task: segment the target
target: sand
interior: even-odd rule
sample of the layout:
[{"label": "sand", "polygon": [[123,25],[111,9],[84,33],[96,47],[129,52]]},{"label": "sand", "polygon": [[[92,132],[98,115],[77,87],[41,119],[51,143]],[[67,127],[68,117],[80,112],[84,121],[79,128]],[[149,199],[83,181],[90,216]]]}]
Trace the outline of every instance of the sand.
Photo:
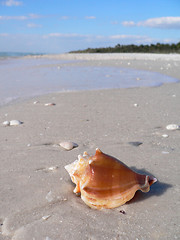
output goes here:
[{"label": "sand", "polygon": [[[157,87],[88,91],[60,93],[49,94],[6,106],[0,108],[0,121],[15,119],[22,121],[23,125],[6,127],[0,125],[0,142],[1,148],[0,162],[0,239],[5,240],[9,239],[16,240],[50,240],[81,239],[85,240],[118,239],[148,240],[153,239],[178,239],[180,235],[179,226],[180,221],[179,210],[179,182],[180,130],[170,131],[166,129],[167,125],[172,123],[180,125],[179,105],[180,101],[180,82]],[[73,193],[74,185],[64,167],[76,159],[78,155],[86,151],[90,154],[94,154],[97,146],[104,152],[118,158],[134,170],[155,176],[158,180],[148,193],[137,192],[134,198],[123,206],[114,209],[100,210],[94,210],[85,205],[81,198]],[[158,71],[180,79],[179,61],[171,59],[167,61],[162,59],[154,63],[146,58],[147,61],[131,59],[131,66],[138,69],[145,69],[151,67],[151,71]],[[78,147],[70,151],[63,150],[57,143],[66,140],[71,140],[78,144]],[[83,64],[97,64],[112,65],[118,62],[112,59],[101,60],[97,59]],[[119,60],[119,64],[126,66],[129,60]],[[138,142],[143,142],[138,146],[133,146],[128,142]],[[55,102],[56,106],[43,106],[49,102]],[[171,65],[169,72],[165,67],[167,63]],[[162,137],[165,133],[169,137]],[[32,103],[39,100],[37,104]],[[125,211],[124,215],[121,211]]]}]

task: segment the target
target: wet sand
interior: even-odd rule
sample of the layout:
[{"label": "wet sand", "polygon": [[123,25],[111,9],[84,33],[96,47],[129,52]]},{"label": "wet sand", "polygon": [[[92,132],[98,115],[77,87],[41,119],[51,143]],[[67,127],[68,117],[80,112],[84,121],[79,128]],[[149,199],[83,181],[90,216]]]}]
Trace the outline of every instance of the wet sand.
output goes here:
[{"label": "wet sand", "polygon": [[[31,56],[22,58],[13,58],[0,60],[0,107],[13,101],[23,99],[55,92],[84,90],[124,88],[148,86],[158,86],[164,83],[176,82],[177,81],[176,77],[168,76],[169,72],[173,75],[176,68],[179,73],[178,66],[180,59],[177,55],[146,55],[138,54],[134,55],[120,54],[99,54],[87,54],[83,55],[65,54],[60,55]],[[150,71],[153,66],[154,71]],[[147,71],[142,71],[144,67]],[[173,56],[173,61],[171,61]]]},{"label": "wet sand", "polygon": [[[180,124],[179,106],[180,100],[180,83],[173,83],[155,87],[89,91],[58,93],[46,95],[0,108],[0,121],[16,119],[23,121],[22,125],[5,127],[1,125],[0,130],[1,160],[0,179],[0,239],[25,240],[87,239],[91,240],[108,239],[149,239],[178,239],[180,218],[179,213],[179,182],[180,130],[171,131],[166,129],[167,124]],[[94,210],[85,205],[81,198],[73,193],[74,185],[64,167],[75,160],[78,155],[86,151],[90,154],[94,154],[97,146],[104,152],[118,158],[134,170],[155,176],[158,180],[148,193],[137,192],[134,198],[123,206],[114,209],[104,210]],[[147,59],[143,60],[120,60],[125,66],[144,69],[151,67],[151,71],[158,71],[173,77],[180,79],[180,74],[178,70],[180,66],[178,60],[163,60],[153,61]],[[70,151],[64,150],[57,144],[65,140],[71,140],[78,144],[78,147]],[[96,60],[84,62],[84,64],[97,64],[112,65],[117,64],[117,60]],[[133,146],[128,142],[143,142],[138,146]],[[49,102],[55,102],[56,106],[43,106]],[[164,67],[170,64],[169,70]],[[35,100],[40,102],[33,105]],[[169,137],[162,137],[165,133]],[[121,211],[126,211],[123,215]]]}]

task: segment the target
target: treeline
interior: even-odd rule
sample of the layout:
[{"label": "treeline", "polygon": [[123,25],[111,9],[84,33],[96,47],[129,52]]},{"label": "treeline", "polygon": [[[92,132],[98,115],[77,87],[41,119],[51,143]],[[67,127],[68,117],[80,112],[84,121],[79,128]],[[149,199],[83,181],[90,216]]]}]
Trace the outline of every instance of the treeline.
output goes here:
[{"label": "treeline", "polygon": [[180,42],[176,43],[178,44],[162,44],[160,43],[148,45],[133,45],[135,44],[127,45],[122,45],[118,44],[114,47],[95,48],[88,48],[84,50],[71,51],[70,53],[180,53]]}]

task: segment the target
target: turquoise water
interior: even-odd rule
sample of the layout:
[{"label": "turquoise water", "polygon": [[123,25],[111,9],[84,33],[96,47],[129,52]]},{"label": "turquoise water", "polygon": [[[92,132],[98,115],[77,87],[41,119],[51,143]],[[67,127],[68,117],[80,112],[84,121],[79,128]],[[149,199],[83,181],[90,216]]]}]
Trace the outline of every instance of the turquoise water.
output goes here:
[{"label": "turquoise water", "polygon": [[178,82],[178,80],[162,74],[148,71],[145,71],[115,67],[104,67],[100,66],[96,67],[88,66],[89,67],[72,66],[75,61],[70,61],[42,58],[13,58],[9,56],[0,60],[0,105],[6,104],[16,99],[22,99],[43,94],[55,92],[85,90],[119,88],[159,86],[164,83]]},{"label": "turquoise water", "polygon": [[29,53],[15,52],[0,52],[0,58],[9,58],[16,57],[31,56],[37,55],[41,55],[43,54],[35,53]]}]

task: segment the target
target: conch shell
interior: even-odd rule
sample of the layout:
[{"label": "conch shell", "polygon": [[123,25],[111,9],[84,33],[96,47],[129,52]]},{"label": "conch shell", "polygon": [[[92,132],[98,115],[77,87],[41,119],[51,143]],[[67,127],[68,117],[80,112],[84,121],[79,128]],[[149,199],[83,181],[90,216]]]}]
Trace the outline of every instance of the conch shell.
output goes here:
[{"label": "conch shell", "polygon": [[143,192],[147,192],[150,190],[150,186],[158,180],[153,177],[146,175],[142,175],[137,173],[133,171],[129,168],[123,163],[117,159],[113,157],[103,153],[98,147],[94,156],[89,156],[85,151],[83,156],[79,155],[77,160],[70,164],[65,166],[65,168],[68,172],[71,178],[72,182],[76,184],[74,191],[75,194],[81,193],[81,198],[89,207],[98,209],[105,208],[114,208],[122,205],[134,197],[136,191],[140,190]]}]

